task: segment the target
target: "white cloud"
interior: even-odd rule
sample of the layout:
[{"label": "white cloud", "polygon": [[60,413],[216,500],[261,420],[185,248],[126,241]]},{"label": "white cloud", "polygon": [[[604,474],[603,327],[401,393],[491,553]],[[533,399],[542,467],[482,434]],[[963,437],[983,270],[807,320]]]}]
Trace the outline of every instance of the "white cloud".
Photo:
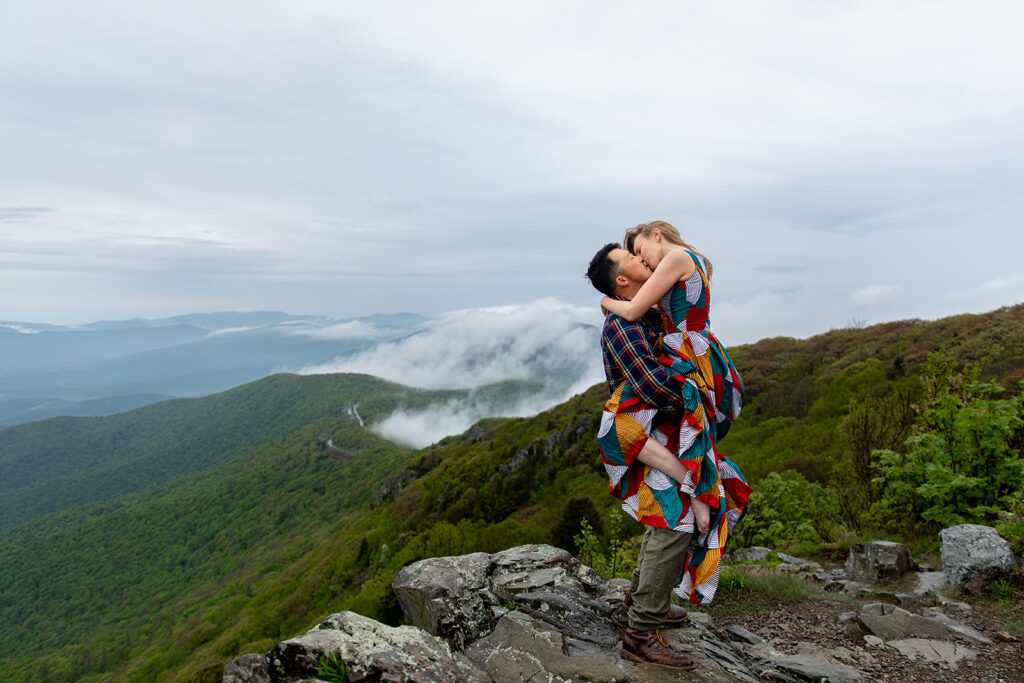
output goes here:
[{"label": "white cloud", "polygon": [[282,326],[278,328],[280,332],[292,336],[304,336],[318,339],[331,340],[341,340],[361,338],[372,338],[380,335],[381,331],[368,322],[354,320],[321,327],[309,324]]},{"label": "white cloud", "polygon": [[35,329],[19,324],[8,324],[0,323],[0,327],[5,327],[22,334],[35,334],[43,331],[39,329]]},{"label": "white cloud", "polygon": [[208,333],[205,337],[212,337],[243,332],[250,331],[258,328],[254,326],[242,326],[238,327],[233,327],[214,330]]},{"label": "white cloud", "polygon": [[600,315],[598,310],[581,309],[548,299],[524,305],[463,310],[447,313],[420,325],[415,333],[398,341],[381,343],[369,350],[325,364],[301,369],[300,374],[347,372],[366,373],[409,386],[427,388],[473,388],[511,379],[576,386],[581,382],[597,383],[603,375],[598,343]]},{"label": "white cloud", "polygon": [[[961,312],[955,306],[998,306],[1021,300],[1020,288],[991,280],[992,273],[1016,272],[1018,220],[1024,208],[1024,76],[1016,67],[1023,6],[1015,2],[810,3],[800,0],[742,4],[658,2],[641,3],[543,2],[326,3],[321,0],[156,3],[43,1],[12,4],[0,25],[0,87],[6,93],[0,123],[0,289],[23,293],[4,304],[6,319],[83,320],[303,305],[308,311],[344,318],[375,312],[436,311],[527,301],[549,295],[589,307],[593,295],[578,275],[592,250],[642,219],[662,218],[687,227],[713,260],[724,265],[735,250],[739,267],[723,270],[722,301],[753,302],[768,275],[770,291],[813,288],[819,296],[793,316],[794,296],[767,297],[746,312],[766,326],[722,319],[737,329],[798,336],[828,329],[837,308],[871,306],[874,314],[929,315]],[[957,244],[956,280],[963,291],[992,290],[972,303],[942,294],[935,252]],[[849,301],[864,282],[890,282],[904,302]]]},{"label": "white cloud", "polygon": [[594,383],[590,381],[586,387],[550,388],[528,398],[503,404],[492,400],[482,401],[472,398],[448,401],[421,411],[398,410],[379,423],[371,426],[372,430],[385,438],[417,448],[425,447],[447,436],[462,433],[481,419],[487,417],[525,417],[535,415],[565,400]]}]

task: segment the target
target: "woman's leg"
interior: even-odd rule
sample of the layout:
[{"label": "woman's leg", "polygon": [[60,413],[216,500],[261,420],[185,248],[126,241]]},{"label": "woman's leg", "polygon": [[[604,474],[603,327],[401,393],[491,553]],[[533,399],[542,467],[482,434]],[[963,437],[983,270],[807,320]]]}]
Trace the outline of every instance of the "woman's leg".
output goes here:
[{"label": "woman's leg", "polygon": [[[677,482],[684,482],[688,472],[672,452],[653,438],[648,438],[643,447],[636,457],[643,463],[659,470],[673,479]],[[694,512],[695,524],[700,533],[707,533],[710,526],[710,509],[708,505],[691,495],[690,500],[691,508]]]}]

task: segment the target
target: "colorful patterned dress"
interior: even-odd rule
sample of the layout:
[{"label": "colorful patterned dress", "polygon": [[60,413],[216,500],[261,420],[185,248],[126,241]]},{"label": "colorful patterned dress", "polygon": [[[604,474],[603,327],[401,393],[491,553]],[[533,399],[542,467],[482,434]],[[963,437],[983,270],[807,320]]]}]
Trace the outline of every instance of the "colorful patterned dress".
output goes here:
[{"label": "colorful patterned dress", "polygon": [[[716,450],[741,408],[743,384],[729,355],[709,328],[710,293],[705,264],[700,257],[689,252],[697,267],[690,279],[676,284],[658,303],[667,333],[660,342],[659,359],[679,386],[684,411],[676,416],[661,413],[640,401],[627,382],[617,388],[605,406],[598,440],[611,482],[609,492],[621,500],[623,509],[643,524],[692,533],[696,530],[688,496],[693,494],[712,508],[710,530],[705,534],[695,533],[675,592],[693,603],[710,603],[717,589],[721,556],[730,531],[742,515],[750,490],[737,466]],[[676,452],[689,473],[687,479],[681,483],[635,459],[649,436]]]}]

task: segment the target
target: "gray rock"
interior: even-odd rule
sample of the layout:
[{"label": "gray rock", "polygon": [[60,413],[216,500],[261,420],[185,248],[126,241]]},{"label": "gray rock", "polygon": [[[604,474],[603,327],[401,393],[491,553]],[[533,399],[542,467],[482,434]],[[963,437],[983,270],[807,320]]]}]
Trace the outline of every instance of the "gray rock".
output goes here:
[{"label": "gray rock", "polygon": [[317,627],[301,636],[281,642],[267,654],[269,678],[275,681],[292,681],[314,677],[321,658],[336,657],[345,663],[351,681],[372,680],[411,680],[442,683],[453,680],[468,681],[491,681],[490,677],[462,654],[453,652],[446,642],[412,626],[389,627],[366,617],[350,612],[342,612],[329,617]]},{"label": "gray rock", "polygon": [[[572,677],[568,648],[564,635],[522,613],[510,611],[499,620],[492,632],[469,647],[465,654],[480,666],[498,683],[506,681],[525,681],[538,677],[553,681],[570,681]],[[592,674],[603,668],[607,670],[604,675],[597,675],[600,680],[615,680],[624,674],[617,657],[607,655],[603,657],[581,658],[576,659]]]},{"label": "gray rock", "polygon": [[808,561],[798,557],[784,553],[779,552],[777,555],[778,558],[781,562],[797,566],[810,564]]},{"label": "gray rock", "polygon": [[570,639],[606,649],[614,648],[622,638],[615,618],[622,604],[625,582],[606,582],[564,550],[546,545],[530,545],[513,548],[491,555],[481,553],[453,558],[433,558],[412,564],[400,571],[393,585],[407,620],[434,635],[442,637],[459,650],[491,632],[498,609],[512,607],[552,626]]},{"label": "gray rock", "polygon": [[865,544],[852,544],[845,567],[847,579],[873,582],[878,580],[897,578],[913,569],[914,565],[908,547],[902,544],[885,541],[875,541]]},{"label": "gray rock", "polygon": [[457,557],[443,557],[426,559],[408,566],[399,571],[392,584],[399,603],[408,621],[433,635],[444,638],[454,647],[461,649],[469,642],[489,633],[494,626],[490,606],[503,606],[502,602],[490,593],[487,583],[487,576],[491,568],[491,556],[483,552]]},{"label": "gray rock", "polygon": [[945,573],[952,584],[962,587],[971,592],[979,592],[985,583],[1001,578],[1009,577],[1014,570],[1016,562],[1008,542],[1003,539],[994,528],[980,525],[964,524],[944,529],[939,533],[941,545],[941,555]]},{"label": "gray rock", "polygon": [[949,637],[949,633],[944,626],[903,609],[889,604],[881,603],[871,603],[861,607],[859,614],[862,625],[873,634],[886,641],[914,637],[933,638],[942,639]]},{"label": "gray rock", "polygon": [[876,636],[870,634],[865,636],[864,640],[866,645],[870,647],[884,647],[886,643],[882,639]]},{"label": "gray rock", "polygon": [[927,572],[913,571],[908,573],[898,582],[898,586],[906,593],[921,601],[935,601],[939,592],[948,585],[945,573],[940,571],[931,571]]},{"label": "gray rock", "polygon": [[832,683],[861,680],[864,676],[858,669],[838,660],[831,651],[809,643],[799,643],[795,654],[785,654],[765,643],[743,646],[746,655],[756,658],[758,673],[762,679],[781,681],[828,681]]},{"label": "gray rock", "polygon": [[854,624],[858,622],[858,616],[856,612],[852,611],[841,613],[837,618],[838,623],[843,624]]},{"label": "gray rock", "polygon": [[742,626],[734,624],[726,627],[725,631],[736,640],[742,641],[751,644],[756,644],[765,642],[761,636],[751,632]]},{"label": "gray rock", "polygon": [[966,658],[971,659],[976,657],[978,653],[963,645],[947,641],[913,638],[888,642],[887,645],[896,649],[909,659],[921,658],[930,663],[937,663],[948,668],[955,668],[958,662]]},{"label": "gray rock", "polygon": [[272,683],[268,670],[269,663],[265,656],[258,654],[246,654],[235,659],[226,665],[223,674],[223,683]]},{"label": "gray rock", "polygon": [[691,623],[698,624],[706,628],[712,627],[714,623],[713,617],[709,614],[703,612],[689,611],[689,620]]},{"label": "gray rock", "polygon": [[994,642],[983,634],[975,629],[959,622],[951,618],[940,611],[933,609],[925,609],[921,615],[942,625],[954,637],[963,640],[975,643],[988,645]]},{"label": "gray rock", "polygon": [[762,562],[767,560],[770,553],[771,549],[764,547],[755,546],[738,550],[727,554],[734,562]]}]

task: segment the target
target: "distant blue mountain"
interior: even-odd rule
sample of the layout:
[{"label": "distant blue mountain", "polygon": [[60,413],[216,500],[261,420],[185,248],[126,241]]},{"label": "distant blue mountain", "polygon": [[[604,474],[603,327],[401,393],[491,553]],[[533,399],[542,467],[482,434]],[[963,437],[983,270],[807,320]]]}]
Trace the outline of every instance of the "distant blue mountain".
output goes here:
[{"label": "distant blue mountain", "polygon": [[137,318],[120,321],[100,321],[72,327],[24,322],[0,322],[0,426],[62,415],[108,415],[171,397],[193,397],[218,392],[283,371],[296,370],[344,356],[386,340],[394,340],[409,334],[427,317],[409,313],[382,314],[342,319],[268,311],[195,314],[158,319]]}]

